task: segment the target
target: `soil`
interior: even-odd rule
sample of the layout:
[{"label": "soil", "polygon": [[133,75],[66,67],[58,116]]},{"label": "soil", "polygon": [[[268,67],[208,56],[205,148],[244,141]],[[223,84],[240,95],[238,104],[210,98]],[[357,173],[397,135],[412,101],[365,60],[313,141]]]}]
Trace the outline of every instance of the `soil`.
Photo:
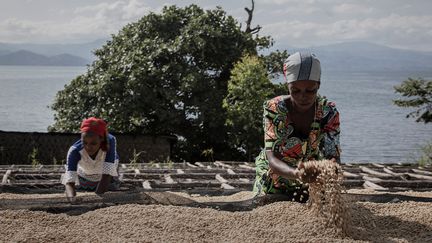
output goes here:
[{"label": "soil", "polygon": [[[75,216],[48,213],[43,211],[17,210],[0,210],[0,242],[20,241],[29,242],[128,242],[132,241],[149,242],[336,242],[432,242],[432,202],[408,201],[380,203],[357,201],[344,201],[350,213],[345,235],[340,234],[336,228],[323,224],[323,219],[306,205],[293,202],[278,202],[259,207],[250,211],[238,212],[221,211],[216,209],[173,206],[126,204],[98,209]],[[189,200],[200,202],[226,202],[250,199],[254,195],[249,192],[241,192],[230,196],[206,197],[173,193],[175,197],[183,196]],[[20,199],[24,201],[34,198],[55,198],[64,197],[64,194],[34,195],[10,194],[0,194],[0,199]],[[392,194],[427,199],[432,197],[432,192],[411,192],[395,193],[385,192],[386,195]],[[362,190],[351,190],[347,193],[380,196],[380,192]],[[78,197],[85,197],[89,194],[79,193]]]}]

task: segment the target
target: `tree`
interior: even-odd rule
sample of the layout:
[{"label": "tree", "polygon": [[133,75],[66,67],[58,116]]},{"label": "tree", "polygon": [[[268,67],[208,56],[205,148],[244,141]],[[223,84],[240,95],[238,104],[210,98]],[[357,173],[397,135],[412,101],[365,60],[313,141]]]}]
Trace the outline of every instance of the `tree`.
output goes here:
[{"label": "tree", "polygon": [[271,46],[272,42],[269,37],[261,37],[241,30],[239,24],[233,17],[229,16],[220,8],[206,11],[195,5],[182,8],[172,6],[164,8],[161,14],[151,13],[145,16],[138,21],[127,25],[101,48],[95,51],[97,59],[88,67],[88,71],[74,79],[63,90],[58,92],[55,101],[51,107],[55,112],[55,122],[48,130],[55,131],[73,132],[78,130],[80,122],[86,117],[95,116],[108,120],[111,131],[144,134],[174,134],[180,138],[174,149],[174,159],[193,161],[200,159],[203,150],[212,149],[216,159],[235,159],[238,154],[237,150],[229,146],[229,138],[226,125],[226,112],[221,105],[226,96],[228,82],[233,65],[246,53],[256,54],[257,50]]},{"label": "tree", "polygon": [[263,60],[256,56],[245,55],[234,67],[231,74],[231,78],[228,83],[228,93],[224,101],[224,107],[227,111],[227,118],[226,123],[229,128],[229,133],[231,137],[231,146],[236,148],[243,153],[245,158],[250,162],[253,156],[256,156],[263,144],[263,125],[262,120],[263,106],[263,102],[270,98],[288,93],[287,86],[282,84],[275,84],[271,83],[268,72]]},{"label": "tree", "polygon": [[261,30],[261,26],[259,26],[259,25],[253,28],[251,28],[251,24],[253,16],[253,12],[255,7],[254,0],[251,0],[252,4],[251,10],[250,8],[245,7],[245,11],[246,11],[248,15],[248,19],[246,21],[246,27],[245,32],[247,33],[251,33],[255,34],[259,32]]},{"label": "tree", "polygon": [[397,106],[404,107],[413,107],[418,108],[417,110],[408,114],[407,117],[415,117],[417,122],[422,122],[427,123],[432,122],[432,81],[426,81],[422,79],[414,79],[410,78],[404,81],[400,86],[395,87],[396,92],[400,93],[405,97],[410,97],[410,99],[402,99],[394,100],[394,102]]},{"label": "tree", "polygon": [[[405,97],[412,97],[411,99],[405,100],[399,99],[393,101],[397,106],[404,107],[419,107],[417,110],[412,112],[407,115],[407,117],[417,117],[416,122],[422,122],[427,123],[432,122],[432,81],[426,81],[422,79],[416,79],[408,78],[408,80],[403,81],[401,85],[395,87],[396,92],[400,93]],[[421,148],[421,155],[418,161],[419,165],[432,164],[432,143],[430,142]]]}]

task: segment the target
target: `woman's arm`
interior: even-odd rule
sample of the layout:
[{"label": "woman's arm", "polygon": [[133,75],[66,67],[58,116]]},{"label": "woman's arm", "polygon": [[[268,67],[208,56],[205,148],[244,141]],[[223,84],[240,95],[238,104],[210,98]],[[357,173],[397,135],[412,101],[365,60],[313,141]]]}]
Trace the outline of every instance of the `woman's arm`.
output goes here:
[{"label": "woman's arm", "polygon": [[96,194],[102,194],[109,190],[108,189],[108,188],[111,182],[112,177],[110,175],[104,174],[103,174],[101,179],[96,189]]},{"label": "woman's arm", "polygon": [[107,137],[109,144],[109,150],[108,150],[106,155],[105,162],[103,163],[101,180],[99,182],[96,190],[96,194],[102,194],[108,191],[109,186],[111,183],[113,175],[114,176],[118,176],[117,169],[118,164],[116,162],[117,157],[116,144],[116,140],[114,136],[110,135]]},{"label": "woman's arm", "polygon": [[67,157],[67,168],[63,177],[63,181],[62,182],[65,186],[65,191],[67,199],[69,202],[74,203],[76,202],[75,197],[76,195],[75,184],[77,180],[77,169],[78,163],[81,158],[80,154],[79,153],[75,147],[71,146],[68,152]]},{"label": "woman's arm", "polygon": [[275,156],[273,151],[268,150],[267,152],[266,150],[266,155],[269,162],[269,166],[273,172],[287,179],[300,179],[301,175],[300,169],[292,167],[287,164],[279,159]]},{"label": "woman's arm", "polygon": [[266,155],[269,162],[269,166],[272,170],[272,171],[281,176],[284,178],[293,180],[299,180],[305,183],[310,183],[315,181],[319,173],[311,171],[311,173],[307,173],[305,172],[303,162],[300,162],[297,168],[292,167],[288,165],[284,162],[280,160],[276,157],[272,151],[266,151]]},{"label": "woman's arm", "polygon": [[65,187],[65,191],[66,195],[67,198],[70,203],[74,203],[76,202],[76,198],[75,198],[76,196],[75,183],[66,183]]}]

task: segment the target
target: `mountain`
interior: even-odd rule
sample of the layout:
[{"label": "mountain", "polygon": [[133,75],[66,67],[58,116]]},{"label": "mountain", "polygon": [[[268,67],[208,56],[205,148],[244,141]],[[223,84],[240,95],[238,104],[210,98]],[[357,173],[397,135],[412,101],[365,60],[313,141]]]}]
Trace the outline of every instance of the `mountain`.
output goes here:
[{"label": "mountain", "polygon": [[[290,53],[297,51],[309,51],[317,55],[321,62],[323,68],[327,70],[342,71],[423,71],[432,70],[432,53],[392,48],[385,46],[367,42],[345,42],[335,44],[320,46],[316,46],[308,48],[295,48],[291,47],[285,48]],[[279,49],[284,49],[283,47],[279,47]]]},{"label": "mountain", "polygon": [[[432,53],[407,50],[393,48],[368,42],[343,42],[329,45],[315,46],[308,48],[300,48],[284,45],[274,46],[281,50],[286,50],[290,53],[297,51],[310,51],[318,56],[322,64],[323,69],[331,71],[428,71],[432,70]],[[7,63],[16,63],[14,65],[81,65],[90,64],[96,57],[91,53],[96,49],[100,48],[106,43],[107,39],[100,39],[92,42],[77,44],[36,44],[26,43],[22,44],[0,43],[0,65],[12,65]],[[264,55],[269,51],[263,51]]]},{"label": "mountain", "polygon": [[0,43],[0,55],[2,55],[21,50],[26,50],[35,53],[47,56],[51,56],[60,55],[65,53],[72,54],[79,57],[92,61],[96,58],[93,54],[93,51],[101,47],[106,43],[107,39],[99,39],[94,41],[85,43],[73,44],[44,44],[22,43]]},{"label": "mountain", "polygon": [[0,55],[5,55],[10,53],[10,51],[6,50],[4,50],[0,49]]},{"label": "mountain", "polygon": [[90,62],[86,59],[68,54],[63,54],[52,56],[50,57],[25,50],[20,50],[14,52],[8,53],[0,56],[0,65],[30,65],[53,66],[84,66]]},{"label": "mountain", "polygon": [[58,55],[52,56],[50,58],[50,63],[54,65],[56,64],[60,64],[63,66],[84,66],[88,64],[89,62],[89,60],[76,56],[68,54],[62,54]]}]

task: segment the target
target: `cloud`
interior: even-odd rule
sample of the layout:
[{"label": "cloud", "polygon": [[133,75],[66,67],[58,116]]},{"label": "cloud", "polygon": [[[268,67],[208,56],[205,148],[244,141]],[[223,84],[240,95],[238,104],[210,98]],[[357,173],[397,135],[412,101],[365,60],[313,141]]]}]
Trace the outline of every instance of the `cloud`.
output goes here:
[{"label": "cloud", "polygon": [[[427,7],[418,4],[410,6],[405,3],[399,4],[401,0],[394,4],[389,0],[377,3],[370,1],[315,0],[255,0],[256,7],[252,24],[263,26],[260,34],[270,35],[276,40],[276,44],[281,43],[302,47],[354,40],[370,41],[388,45],[409,48],[420,48],[432,50],[432,32],[429,26],[432,21],[432,15],[426,11]],[[78,42],[91,41],[98,38],[107,38],[111,34],[115,34],[128,23],[134,22],[151,11],[160,12],[163,6],[163,1],[121,0],[112,0],[108,1],[96,0],[87,2],[86,6],[75,4],[76,8],[63,6],[51,9],[57,14],[46,14],[51,19],[45,19],[37,15],[26,14],[27,19],[18,15],[4,19],[0,19],[0,42]],[[225,10],[243,24],[247,16],[244,7],[250,5],[250,0],[243,2],[221,4]],[[176,4],[181,7],[197,1],[167,0],[167,5]],[[207,1],[209,8],[214,8],[214,2]]]},{"label": "cloud", "polygon": [[152,10],[141,2],[137,0],[121,0],[109,3],[103,3],[76,8],[71,10],[73,17],[64,22],[52,21],[22,21],[14,19],[10,19],[0,22],[0,40],[12,42],[26,42],[30,41],[34,42],[51,40],[52,41],[66,41],[87,40],[93,40],[99,38],[104,38],[119,31],[122,27],[128,23],[136,21],[143,16]]},{"label": "cloud", "polygon": [[[272,14],[286,16],[305,15],[310,15],[318,13],[322,11],[322,9],[317,6],[290,6],[290,7],[279,9],[274,10],[273,9]],[[301,9],[301,11],[298,10]]]},{"label": "cloud", "polygon": [[14,18],[10,18],[12,19],[7,19],[1,22],[0,23],[0,40],[5,41],[12,42],[16,42],[22,39],[37,33],[39,27],[31,22],[19,20],[18,20]]},{"label": "cloud", "polygon": [[3,30],[9,32],[13,31],[17,33],[27,33],[32,31],[35,27],[34,25],[33,25],[29,22],[21,21],[14,18],[10,18],[12,19],[7,19],[2,23],[0,25],[2,29]]},{"label": "cloud", "polygon": [[314,13],[318,10],[322,9],[316,0],[264,0],[256,3],[258,10],[261,5],[269,11],[273,13],[280,14],[309,14]]},{"label": "cloud", "polygon": [[374,8],[357,4],[342,3],[344,4],[337,5],[333,7],[332,6],[332,11],[337,14],[369,14],[373,12],[373,9]]},{"label": "cloud", "polygon": [[99,4],[76,8],[73,12],[79,15],[82,14],[91,16],[95,16],[96,19],[110,19],[118,21],[129,21],[134,20],[140,17],[149,12],[152,8],[147,7],[141,2],[137,0],[131,0],[127,1],[123,0],[124,1],[118,1],[111,3],[101,3]]},{"label": "cloud", "polygon": [[97,5],[87,6],[75,9],[74,11],[77,15],[68,25],[69,28],[76,30],[83,28],[89,33],[94,32],[104,35],[115,33],[117,31],[123,26],[130,22],[134,22],[152,10],[151,8],[147,7],[141,2],[137,0],[131,0],[127,1],[118,1],[111,3],[102,3]]},{"label": "cloud", "polygon": [[262,0],[258,2],[266,4],[281,5],[297,4],[299,3],[310,4],[314,4],[318,2],[319,1],[313,0]]},{"label": "cloud", "polygon": [[432,21],[432,16],[403,16],[395,14],[391,15],[377,18],[355,19],[348,19],[325,23],[321,22],[303,21],[298,20],[290,21],[285,21],[264,25],[263,31],[267,34],[272,33],[273,38],[281,40],[287,44],[302,47],[326,43],[341,41],[362,40],[375,42],[392,46],[409,45],[415,47],[416,43],[425,46],[425,43],[432,43],[432,35],[430,29],[430,24]]}]

